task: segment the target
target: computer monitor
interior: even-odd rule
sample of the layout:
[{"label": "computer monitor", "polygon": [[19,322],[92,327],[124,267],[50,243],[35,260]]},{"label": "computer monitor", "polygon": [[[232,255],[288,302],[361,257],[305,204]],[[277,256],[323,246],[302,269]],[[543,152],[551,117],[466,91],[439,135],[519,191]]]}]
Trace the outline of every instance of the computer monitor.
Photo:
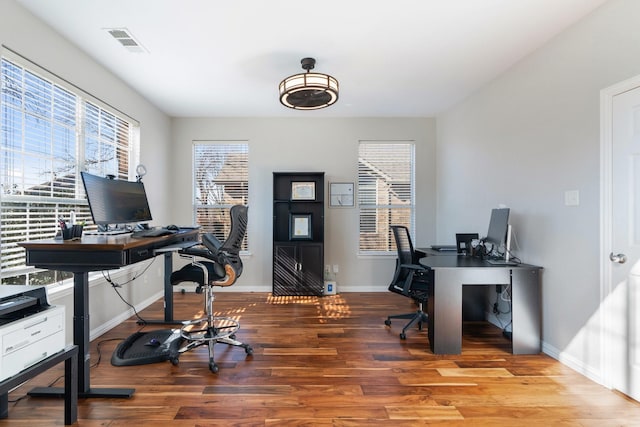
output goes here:
[{"label": "computer monitor", "polygon": [[487,235],[484,239],[485,243],[491,243],[494,251],[497,251],[500,246],[504,246],[505,250],[505,259],[508,260],[509,255],[510,237],[509,216],[510,208],[497,208],[492,210],[489,227]]},{"label": "computer monitor", "polygon": [[119,180],[93,175],[86,172],[80,172],[83,182],[93,220],[96,225],[110,225],[145,222],[152,219],[144,186],[141,181],[131,181]]}]

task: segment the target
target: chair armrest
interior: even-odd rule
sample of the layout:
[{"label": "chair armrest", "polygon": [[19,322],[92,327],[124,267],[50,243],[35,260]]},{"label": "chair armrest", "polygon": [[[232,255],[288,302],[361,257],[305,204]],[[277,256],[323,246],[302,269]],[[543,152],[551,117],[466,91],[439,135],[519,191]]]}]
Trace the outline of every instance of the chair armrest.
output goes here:
[{"label": "chair armrest", "polygon": [[191,247],[182,249],[179,253],[185,255],[199,256],[202,257],[210,259],[212,258],[212,255],[210,251],[202,246],[195,246]]},{"label": "chair armrest", "polygon": [[430,270],[430,267],[420,264],[401,264],[401,267],[403,267],[415,270],[428,271]]}]

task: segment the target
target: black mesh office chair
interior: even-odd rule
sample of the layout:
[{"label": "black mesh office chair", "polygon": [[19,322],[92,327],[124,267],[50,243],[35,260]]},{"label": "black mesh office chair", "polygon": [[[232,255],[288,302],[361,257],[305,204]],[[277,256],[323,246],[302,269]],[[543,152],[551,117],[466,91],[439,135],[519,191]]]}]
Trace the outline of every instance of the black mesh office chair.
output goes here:
[{"label": "black mesh office chair", "polygon": [[415,312],[405,314],[388,316],[384,323],[389,327],[391,324],[391,319],[410,319],[410,321],[404,326],[400,335],[400,339],[406,339],[406,330],[416,324],[422,330],[422,324],[428,321],[427,315],[423,310],[423,306],[427,302],[430,285],[433,279],[433,275],[431,269],[419,263],[420,254],[423,253],[414,250],[409,231],[406,226],[391,226],[397,247],[398,258],[396,262],[396,269],[391,283],[388,290],[412,299],[417,304],[418,308]]},{"label": "black mesh office chair", "polygon": [[225,287],[233,285],[242,272],[243,266],[239,254],[246,230],[248,217],[248,207],[240,205],[235,205],[230,209],[231,227],[227,238],[222,244],[211,232],[201,235],[201,245],[186,248],[180,251],[180,255],[191,258],[191,263],[172,273],[171,282],[174,286],[182,282],[195,282],[197,286],[196,292],[205,294],[204,309],[206,316],[199,319],[184,322],[181,331],[181,336],[186,342],[178,351],[177,355],[172,359],[172,363],[177,364],[179,355],[202,345],[208,345],[209,357],[209,369],[214,373],[218,372],[218,367],[214,359],[214,344],[220,343],[241,347],[245,349],[246,354],[251,355],[253,351],[251,346],[236,340],[234,335],[240,326],[238,321],[229,317],[214,316],[213,303],[215,299],[213,288],[217,286]]}]

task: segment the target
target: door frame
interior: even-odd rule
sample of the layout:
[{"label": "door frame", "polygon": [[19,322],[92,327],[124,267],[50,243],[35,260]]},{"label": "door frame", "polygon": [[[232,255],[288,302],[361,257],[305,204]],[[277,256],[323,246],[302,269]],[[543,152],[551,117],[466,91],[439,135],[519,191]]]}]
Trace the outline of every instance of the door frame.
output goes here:
[{"label": "door frame", "polygon": [[609,388],[613,388],[612,372],[612,356],[607,349],[613,348],[611,344],[612,338],[607,332],[613,323],[612,315],[605,309],[607,297],[613,292],[612,265],[608,255],[613,251],[612,242],[612,200],[613,190],[612,186],[613,128],[613,100],[615,96],[640,87],[640,74],[631,78],[608,87],[600,91],[600,310],[602,314],[599,334],[601,343],[600,352],[600,358],[601,364],[600,368],[602,384]]}]

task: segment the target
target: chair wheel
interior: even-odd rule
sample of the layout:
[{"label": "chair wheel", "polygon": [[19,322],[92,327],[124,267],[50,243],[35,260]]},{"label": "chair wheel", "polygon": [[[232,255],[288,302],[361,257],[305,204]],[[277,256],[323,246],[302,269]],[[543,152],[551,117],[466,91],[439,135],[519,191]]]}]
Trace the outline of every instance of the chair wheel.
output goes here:
[{"label": "chair wheel", "polygon": [[177,366],[179,362],[179,359],[177,357],[173,357],[169,359],[172,365]]},{"label": "chair wheel", "polygon": [[248,355],[253,355],[253,350],[251,346],[247,346],[246,348],[245,346],[245,353]]},{"label": "chair wheel", "polygon": [[233,340],[234,340],[236,339],[236,335],[235,334],[231,334],[230,336],[229,334],[229,338]]},{"label": "chair wheel", "polygon": [[406,340],[406,334],[403,332],[399,334],[400,338],[400,339],[405,340]]},{"label": "chair wheel", "polygon": [[387,318],[384,322],[386,326],[391,326],[391,320],[388,319]]},{"label": "chair wheel", "polygon": [[218,365],[214,362],[210,362],[209,364],[209,368],[212,373],[218,373],[219,369]]}]

